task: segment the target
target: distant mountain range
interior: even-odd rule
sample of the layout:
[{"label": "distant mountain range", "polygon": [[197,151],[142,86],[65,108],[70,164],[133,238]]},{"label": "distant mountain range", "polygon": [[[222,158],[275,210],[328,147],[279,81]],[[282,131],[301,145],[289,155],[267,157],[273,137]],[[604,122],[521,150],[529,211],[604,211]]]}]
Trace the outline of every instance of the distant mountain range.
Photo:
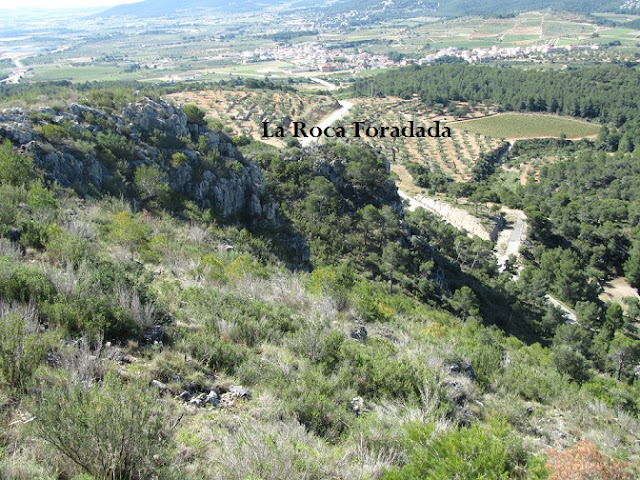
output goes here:
[{"label": "distant mountain range", "polygon": [[[610,12],[639,13],[637,6],[640,2],[636,2],[621,0],[447,0],[339,0],[326,7],[325,11],[328,15],[352,11],[361,12],[366,15],[375,16],[382,14],[387,18],[392,17],[409,17],[413,15],[434,15],[451,16],[482,15],[493,16],[508,15],[525,11],[530,11],[550,9],[560,11],[587,13],[598,12]],[[620,9],[625,4],[625,10]]]},{"label": "distant mountain range", "polygon": [[[453,16],[468,15],[503,15],[521,12],[550,9],[560,11],[584,13],[621,11],[624,0],[480,0],[450,0],[441,4],[437,11]],[[631,11],[627,9],[625,13],[638,13],[637,9]]]},{"label": "distant mountain range", "polygon": [[[354,11],[376,20],[381,14],[386,18],[405,18],[413,16],[436,15],[448,16],[481,15],[497,16],[508,15],[524,11],[551,9],[562,11],[589,13],[600,11],[632,13],[640,13],[638,9],[628,9],[640,2],[625,2],[623,0],[462,0],[437,1],[433,0],[339,0],[332,2],[322,0],[315,4],[314,9],[324,5],[324,13],[329,16]],[[115,16],[158,17],[202,11],[234,13],[253,12],[276,6],[299,7],[309,6],[308,2],[280,0],[271,1],[265,0],[243,0],[231,2],[223,0],[183,0],[179,2],[172,0],[146,0],[136,3],[116,6],[101,13],[97,16]],[[623,3],[628,7],[624,10],[620,10]]]},{"label": "distant mountain range", "polygon": [[97,15],[106,17],[115,16],[158,17],[194,12],[201,10],[207,10],[215,12],[241,13],[246,12],[257,11],[282,3],[282,1],[254,0],[243,0],[230,2],[226,0],[182,0],[178,2],[174,0],[145,0],[140,2],[115,6]]}]

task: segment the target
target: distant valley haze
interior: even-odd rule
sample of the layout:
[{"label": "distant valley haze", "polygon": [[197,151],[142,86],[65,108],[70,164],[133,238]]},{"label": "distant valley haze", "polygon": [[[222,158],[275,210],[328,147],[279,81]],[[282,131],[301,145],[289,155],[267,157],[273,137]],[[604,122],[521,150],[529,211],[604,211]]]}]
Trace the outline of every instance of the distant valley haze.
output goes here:
[{"label": "distant valley haze", "polygon": [[32,9],[36,8],[41,9],[91,9],[103,7],[111,7],[124,4],[138,2],[141,0],[58,0],[54,1],[44,0],[27,0],[17,3],[5,1],[0,2],[0,10],[9,10]]}]

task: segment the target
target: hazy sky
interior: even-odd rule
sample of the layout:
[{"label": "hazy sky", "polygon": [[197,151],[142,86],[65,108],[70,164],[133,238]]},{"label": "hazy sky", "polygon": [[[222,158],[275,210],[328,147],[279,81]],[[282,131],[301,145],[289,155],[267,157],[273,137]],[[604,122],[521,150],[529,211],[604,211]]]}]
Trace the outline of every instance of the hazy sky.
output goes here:
[{"label": "hazy sky", "polygon": [[22,0],[17,2],[9,0],[0,0],[0,9],[11,9],[34,8],[86,8],[110,6],[127,3],[133,3],[140,0]]}]

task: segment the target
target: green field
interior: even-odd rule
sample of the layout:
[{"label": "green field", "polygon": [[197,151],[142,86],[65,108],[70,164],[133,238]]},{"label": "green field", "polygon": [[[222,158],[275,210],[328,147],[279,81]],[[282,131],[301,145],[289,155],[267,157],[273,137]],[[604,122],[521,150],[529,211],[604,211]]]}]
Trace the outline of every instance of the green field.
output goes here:
[{"label": "green field", "polygon": [[483,118],[463,121],[450,124],[454,129],[463,130],[470,133],[476,133],[487,136],[502,138],[527,138],[550,137],[560,137],[563,133],[568,138],[576,138],[598,134],[600,125],[570,118],[541,114],[528,114],[506,113]]}]

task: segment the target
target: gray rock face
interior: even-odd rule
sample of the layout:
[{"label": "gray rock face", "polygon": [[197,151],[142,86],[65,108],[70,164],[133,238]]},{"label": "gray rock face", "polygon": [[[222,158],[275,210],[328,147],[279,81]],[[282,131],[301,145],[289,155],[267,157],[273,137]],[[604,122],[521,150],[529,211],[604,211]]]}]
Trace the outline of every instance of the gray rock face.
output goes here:
[{"label": "gray rock face", "polygon": [[464,375],[468,378],[473,381],[477,380],[477,376],[471,364],[466,362],[462,364],[462,366],[464,370]]},{"label": "gray rock face", "polygon": [[[28,129],[22,127],[22,125],[17,122],[13,124],[8,123],[0,126],[0,136],[6,138],[10,140],[14,143],[20,145],[25,145],[33,140],[33,133]],[[0,116],[0,121],[4,117]]]},{"label": "gray rock face", "polygon": [[235,397],[238,398],[248,398],[252,397],[250,391],[246,389],[240,385],[241,386],[231,386],[229,389],[229,393]]},{"label": "gray rock face", "polygon": [[131,123],[144,132],[152,132],[155,130],[178,137],[189,137],[189,132],[186,115],[180,109],[176,109],[164,102],[154,102],[150,100],[134,103],[124,107],[121,120],[125,123]]},{"label": "gray rock face", "polygon": [[22,232],[19,228],[15,227],[11,227],[9,231],[9,238],[12,243],[16,243],[20,242],[22,236]]},{"label": "gray rock face", "polygon": [[364,401],[362,397],[358,396],[353,398],[350,402],[351,409],[353,413],[357,416],[359,416],[363,413],[364,407]]},{"label": "gray rock face", "polygon": [[79,193],[84,194],[88,193],[90,184],[96,191],[103,191],[107,182],[112,178],[108,168],[93,155],[87,154],[82,156],[76,155],[66,148],[54,151],[34,140],[25,145],[25,150],[33,156],[35,166],[43,170],[47,179],[51,181],[55,181],[65,188],[75,188]]},{"label": "gray rock face", "polygon": [[144,330],[143,335],[143,341],[150,343],[161,341],[164,335],[164,328],[160,325],[154,325]]},{"label": "gray rock face", "polygon": [[[38,109],[39,119],[32,125],[31,112],[15,109],[0,112],[0,138],[7,138],[32,156],[36,166],[44,171],[47,180],[58,182],[61,186],[76,189],[80,194],[109,192],[120,193],[121,177],[125,175],[125,181],[132,182],[134,171],[142,165],[156,166],[163,172],[170,187],[203,208],[211,208],[220,217],[227,219],[238,217],[259,224],[276,222],[277,204],[267,195],[263,176],[255,163],[246,161],[226,136],[208,131],[207,127],[188,123],[186,113],[164,101],[145,100],[126,105],[120,114],[111,114],[104,111],[75,103],[70,105],[68,111],[58,112],[51,109]],[[115,153],[116,161],[105,162],[106,156],[99,147],[87,148],[77,138],[98,138],[101,133],[107,135],[112,132],[133,147],[133,155]],[[75,138],[49,139],[44,137],[39,127],[48,123],[71,126]],[[200,136],[207,138],[209,157],[189,146],[197,142]],[[175,153],[182,153],[187,159],[177,165],[170,160]]]},{"label": "gray rock face", "polygon": [[472,381],[477,380],[477,376],[471,364],[467,362],[462,362],[461,364],[455,363],[451,363],[449,366],[449,374],[461,374],[465,377]]},{"label": "gray rock face", "polygon": [[207,387],[200,385],[188,384],[183,392],[175,398],[193,406],[198,407],[228,408],[234,405],[235,400],[242,399],[247,400],[251,398],[251,392],[239,385],[226,388],[219,386]]},{"label": "gray rock face", "polygon": [[166,392],[167,388],[167,385],[155,379],[150,382],[150,386],[157,389],[158,391],[163,393]]},{"label": "gray rock face", "polygon": [[205,398],[205,403],[211,405],[212,407],[216,407],[219,405],[220,401],[220,397],[216,391],[212,390],[211,390],[207,396]]},{"label": "gray rock face", "polygon": [[366,329],[363,325],[360,325],[353,329],[350,333],[351,338],[357,340],[362,343],[366,343],[368,337],[368,333]]}]

